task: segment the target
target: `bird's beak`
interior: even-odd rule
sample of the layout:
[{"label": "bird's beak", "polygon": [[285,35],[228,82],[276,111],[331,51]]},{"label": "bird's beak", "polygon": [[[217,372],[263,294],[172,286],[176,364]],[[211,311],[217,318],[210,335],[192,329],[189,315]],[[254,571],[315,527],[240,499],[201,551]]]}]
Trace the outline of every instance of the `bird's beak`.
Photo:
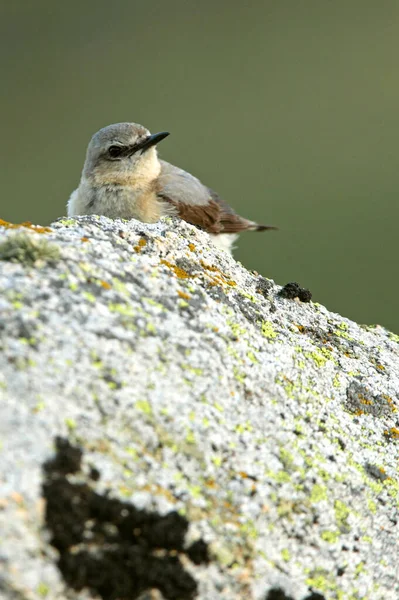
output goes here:
[{"label": "bird's beak", "polygon": [[139,150],[144,151],[148,150],[151,147],[157,144],[169,135],[169,132],[158,132],[160,133],[156,133],[149,136],[144,140],[135,146],[134,151],[135,152]]}]

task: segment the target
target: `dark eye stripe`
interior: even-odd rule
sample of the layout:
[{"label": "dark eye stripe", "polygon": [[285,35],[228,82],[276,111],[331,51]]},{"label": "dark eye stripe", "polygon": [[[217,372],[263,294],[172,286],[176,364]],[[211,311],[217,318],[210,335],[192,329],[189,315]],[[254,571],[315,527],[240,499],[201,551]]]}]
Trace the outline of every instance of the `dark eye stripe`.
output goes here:
[{"label": "dark eye stripe", "polygon": [[105,152],[105,156],[112,159],[117,159],[133,155],[137,151],[141,149],[147,140],[148,136],[138,140],[135,144],[128,146],[124,146],[115,144],[111,144]]},{"label": "dark eye stripe", "polygon": [[112,158],[117,158],[123,155],[124,151],[126,150],[123,146],[115,145],[111,145],[108,149],[108,155]]}]

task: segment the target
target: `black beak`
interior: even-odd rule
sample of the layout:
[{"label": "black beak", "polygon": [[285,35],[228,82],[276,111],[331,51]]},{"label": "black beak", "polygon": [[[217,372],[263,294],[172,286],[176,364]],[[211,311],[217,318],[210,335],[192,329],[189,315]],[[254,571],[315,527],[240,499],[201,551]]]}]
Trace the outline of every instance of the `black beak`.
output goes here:
[{"label": "black beak", "polygon": [[156,133],[149,136],[145,139],[134,146],[134,152],[141,150],[142,152],[147,150],[151,147],[157,144],[169,135],[169,132],[158,132],[160,133]]}]

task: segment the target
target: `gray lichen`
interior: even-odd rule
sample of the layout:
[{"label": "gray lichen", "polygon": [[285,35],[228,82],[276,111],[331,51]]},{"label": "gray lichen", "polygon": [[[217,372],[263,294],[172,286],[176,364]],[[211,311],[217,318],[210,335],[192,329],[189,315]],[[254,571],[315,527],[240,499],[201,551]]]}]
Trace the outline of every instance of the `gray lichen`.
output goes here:
[{"label": "gray lichen", "polygon": [[[103,217],[84,217],[56,222],[49,228],[22,234],[0,227],[0,248],[14,248],[0,265],[1,326],[0,387],[1,498],[0,527],[3,533],[4,589],[29,590],[28,600],[48,599],[91,598],[91,592],[67,589],[49,543],[41,500],[45,464],[54,456],[55,436],[61,436],[82,453],[82,468],[65,485],[83,484],[102,498],[127,502],[130,511],[152,511],[158,518],[176,511],[188,524],[184,549],[175,550],[200,600],[231,599],[264,600],[271,589],[282,589],[290,599],[303,600],[314,590],[327,600],[396,600],[399,596],[397,557],[398,459],[399,337],[380,327],[362,327],[316,304],[280,298],[274,282],[247,271],[226,254],[213,247],[207,234],[177,220],[166,219],[154,225],[109,220]],[[184,552],[195,542],[208,546],[210,562],[192,560],[195,554]]]}]

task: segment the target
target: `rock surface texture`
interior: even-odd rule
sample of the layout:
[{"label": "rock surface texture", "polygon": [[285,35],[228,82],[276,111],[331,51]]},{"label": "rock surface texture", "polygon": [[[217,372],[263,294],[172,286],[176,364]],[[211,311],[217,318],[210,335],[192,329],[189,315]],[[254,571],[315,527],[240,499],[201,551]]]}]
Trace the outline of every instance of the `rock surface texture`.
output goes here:
[{"label": "rock surface texture", "polygon": [[[90,217],[55,222],[48,229],[2,223],[0,230],[0,597],[9,600],[101,599],[106,600],[220,600],[397,600],[399,596],[398,456],[399,338],[381,327],[362,327],[316,304],[281,298],[279,285],[246,270],[228,255],[212,246],[208,235],[183,222],[167,219],[154,225]],[[262,237],[259,248],[270,248],[270,241]]]}]

